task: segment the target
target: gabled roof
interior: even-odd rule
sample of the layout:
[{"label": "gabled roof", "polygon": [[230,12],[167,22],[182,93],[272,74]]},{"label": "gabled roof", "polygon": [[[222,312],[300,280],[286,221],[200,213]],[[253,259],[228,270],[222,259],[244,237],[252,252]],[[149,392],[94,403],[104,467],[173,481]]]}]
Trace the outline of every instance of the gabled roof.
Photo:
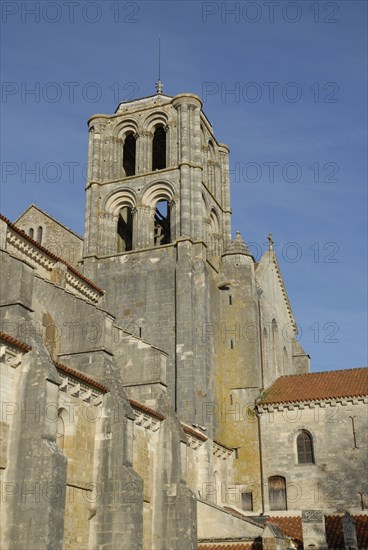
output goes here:
[{"label": "gabled roof", "polygon": [[48,249],[33,239],[25,232],[13,223],[7,218],[4,215],[0,214],[0,219],[6,223],[12,230],[36,247],[55,261],[64,264],[68,269],[71,272],[86,283],[102,296],[106,292],[96,285],[96,284],[86,277],[65,260],[56,255]]},{"label": "gabled roof", "polygon": [[277,379],[269,388],[265,390],[258,403],[259,405],[270,404],[293,403],[303,401],[311,401],[327,399],[350,398],[368,396],[368,368],[355,368],[343,370],[283,376]]},{"label": "gabled roof", "polygon": [[276,272],[278,281],[285,304],[291,322],[295,330],[296,334],[298,333],[297,326],[291,306],[290,302],[283,279],[280,267],[274,250],[267,250],[263,255],[259,262],[256,265],[256,279],[258,280],[260,275],[264,269],[272,263],[275,267]]},{"label": "gabled roof", "polygon": [[17,219],[14,223],[17,224],[20,219],[32,208],[37,210],[67,231],[71,233],[83,242],[83,237],[78,234],[60,222],[60,221],[53,217],[48,213],[40,208],[36,205],[32,204],[27,207],[27,208]]}]

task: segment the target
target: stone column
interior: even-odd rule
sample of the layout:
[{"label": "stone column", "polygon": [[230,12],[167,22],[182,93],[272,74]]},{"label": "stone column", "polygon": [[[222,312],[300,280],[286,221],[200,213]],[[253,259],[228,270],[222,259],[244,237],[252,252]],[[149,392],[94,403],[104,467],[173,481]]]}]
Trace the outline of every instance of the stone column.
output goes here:
[{"label": "stone column", "polygon": [[113,175],[113,179],[118,180],[116,179],[121,179],[122,175],[122,151],[123,143],[122,139],[113,136],[112,141],[113,139],[112,148],[113,146],[112,163],[113,168],[112,171]]},{"label": "stone column", "polygon": [[[193,160],[200,157],[198,157],[200,138],[200,123],[199,110],[201,106],[201,101],[199,97],[191,94],[180,94],[173,99],[172,103],[174,107],[178,112],[179,161],[180,171],[180,202],[181,206],[180,215],[181,223],[180,232],[180,236],[189,236],[193,238],[202,232],[196,219],[196,202],[198,198],[201,177],[200,173],[196,174],[196,167]],[[198,163],[198,171],[201,167]]]},{"label": "stone column", "polygon": [[153,133],[150,131],[144,131],[141,135],[141,139],[142,143],[141,148],[141,156],[142,162],[140,166],[140,173],[146,173],[152,171],[152,145]]},{"label": "stone column", "polygon": [[188,106],[184,103],[177,106],[179,114],[179,133],[181,137],[180,140],[179,156],[180,170],[180,200],[181,204],[180,219],[180,236],[190,236],[191,215],[190,206],[191,195],[190,192],[190,173],[188,163],[188,152],[189,154],[188,145]]},{"label": "stone column", "polygon": [[104,229],[101,231],[98,252],[99,256],[117,254],[117,232],[118,216],[112,213],[108,212],[100,212],[100,218],[101,226]]},{"label": "stone column", "polygon": [[147,143],[146,145],[147,139],[146,132],[141,130],[135,134],[136,140],[136,174],[141,174],[145,172],[145,165],[146,151]]},{"label": "stone column", "polygon": [[134,219],[133,220],[133,249],[139,249],[153,247],[154,245],[154,215],[155,209],[149,206],[145,205],[136,206],[133,212]]},{"label": "stone column", "polygon": [[202,223],[202,179],[201,152],[201,140],[200,117],[200,105],[191,105],[191,124],[192,134],[191,145],[192,143],[191,154],[192,162],[194,165],[192,168],[193,175],[192,188],[192,207],[193,229],[193,234],[194,238],[200,240],[203,238]]},{"label": "stone column", "polygon": [[222,195],[221,199],[223,211],[223,240],[224,248],[225,250],[231,241],[231,219],[230,196],[230,189],[229,166],[229,149],[225,144],[220,144],[219,148],[221,168],[221,181]]}]

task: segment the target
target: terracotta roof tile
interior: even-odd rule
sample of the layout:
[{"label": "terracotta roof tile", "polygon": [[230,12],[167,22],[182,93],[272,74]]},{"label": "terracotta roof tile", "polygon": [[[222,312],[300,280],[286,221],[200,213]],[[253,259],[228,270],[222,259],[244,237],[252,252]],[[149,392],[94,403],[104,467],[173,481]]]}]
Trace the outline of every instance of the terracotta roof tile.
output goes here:
[{"label": "terracotta roof tile", "polygon": [[0,219],[4,221],[8,226],[39,249],[40,250],[56,261],[62,263],[74,274],[79,278],[85,282],[102,296],[105,292],[89,279],[82,274],[72,266],[65,260],[59,257],[49,250],[33,239],[4,216],[0,213]]},{"label": "terracotta roof tile", "polygon": [[166,417],[162,414],[147,406],[139,402],[132,399],[128,399],[132,407],[138,409],[151,415],[155,417],[160,420],[164,420]]},{"label": "terracotta roof tile", "polygon": [[70,367],[58,362],[55,362],[55,367],[59,370],[71,375],[80,380],[98,389],[103,393],[109,392],[109,388],[98,382],[86,375]]},{"label": "terracotta roof tile", "polygon": [[211,542],[207,543],[200,543],[197,550],[262,550],[262,542],[235,542],[230,543],[222,542],[221,543],[217,542],[214,543]]},{"label": "terracotta roof tile", "polygon": [[189,426],[186,426],[188,425],[182,423],[182,425],[184,432],[197,438],[203,441],[207,441],[208,439],[208,437],[200,432]]},{"label": "terracotta roof tile", "polygon": [[303,401],[310,401],[324,399],[331,399],[353,397],[360,397],[368,395],[368,368],[355,368],[351,369],[296,375],[283,376],[277,379],[263,394],[259,402],[261,404],[268,404],[287,403]]},{"label": "terracotta roof tile", "polygon": [[10,344],[20,349],[25,352],[29,352],[32,348],[32,347],[25,343],[19,340],[4,332],[0,331],[0,338],[1,340]]},{"label": "terracotta roof tile", "polygon": [[282,531],[286,535],[299,542],[303,540],[302,533],[302,524],[300,516],[282,517],[276,516],[267,518],[267,523],[272,523],[277,525]]},{"label": "terracotta roof tile", "polygon": [[[342,522],[342,516],[325,516],[326,533],[327,537],[327,543],[330,550],[338,550],[344,547],[344,542]],[[368,515],[358,515],[356,516],[352,516],[356,523],[356,530],[358,546],[359,549],[368,549]]]},{"label": "terracotta roof tile", "polygon": [[[341,550],[344,546],[344,541],[342,523],[342,516],[332,515],[325,516],[326,537],[329,550]],[[276,516],[267,518],[267,522],[277,524],[284,534],[299,542],[303,541],[302,530],[302,526],[301,517],[297,516],[291,517],[280,517]],[[352,516],[356,523],[356,528],[358,548],[363,550],[368,548],[368,515],[357,515]]]}]

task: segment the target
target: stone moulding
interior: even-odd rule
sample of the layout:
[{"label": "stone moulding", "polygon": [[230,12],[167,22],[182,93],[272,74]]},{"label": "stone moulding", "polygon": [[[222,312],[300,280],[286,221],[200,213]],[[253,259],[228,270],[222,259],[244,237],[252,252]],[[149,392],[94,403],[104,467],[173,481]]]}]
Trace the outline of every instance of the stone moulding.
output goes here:
[{"label": "stone moulding", "polygon": [[234,452],[234,450],[228,448],[214,441],[212,444],[212,449],[213,455],[224,460],[230,459]]},{"label": "stone moulding", "polygon": [[317,400],[301,402],[269,404],[258,404],[256,408],[258,414],[261,414],[265,412],[271,412],[278,411],[299,409],[304,410],[302,409],[308,408],[312,409],[318,406],[324,408],[327,406],[335,407],[339,405],[345,406],[349,403],[355,405],[361,403],[368,404],[368,397],[350,397],[348,398],[337,398],[333,399]]},{"label": "stone moulding", "polygon": [[57,256],[39,243],[27,235],[24,231],[20,229],[4,216],[0,214],[0,219],[7,224],[6,242],[10,249],[13,249],[24,260],[29,262],[37,267],[40,267],[51,273],[54,269],[62,264],[66,272],[66,281],[68,285],[92,302],[97,303],[104,294],[104,291],[88,279],[65,260]]}]

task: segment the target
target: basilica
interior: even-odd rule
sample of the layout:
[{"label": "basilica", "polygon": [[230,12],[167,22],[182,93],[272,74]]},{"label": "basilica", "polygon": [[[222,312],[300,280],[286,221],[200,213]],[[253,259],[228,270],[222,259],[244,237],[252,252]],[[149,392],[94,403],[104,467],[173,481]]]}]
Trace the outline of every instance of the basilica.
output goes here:
[{"label": "basilica", "polygon": [[270,235],[268,249],[257,263],[239,232],[232,234],[229,171],[229,147],[218,140],[197,96],[186,92],[173,97],[163,94],[160,82],[155,95],[119,104],[114,114],[96,114],[88,120],[89,145],[84,234],[83,238],[33,204],[16,221],[0,218],[1,270],[0,346],[1,354],[1,547],[5,550],[235,550],[304,548],[361,550],[368,547],[367,419],[368,369],[347,366],[347,370],[310,373],[310,358],[297,339],[297,326]]}]

